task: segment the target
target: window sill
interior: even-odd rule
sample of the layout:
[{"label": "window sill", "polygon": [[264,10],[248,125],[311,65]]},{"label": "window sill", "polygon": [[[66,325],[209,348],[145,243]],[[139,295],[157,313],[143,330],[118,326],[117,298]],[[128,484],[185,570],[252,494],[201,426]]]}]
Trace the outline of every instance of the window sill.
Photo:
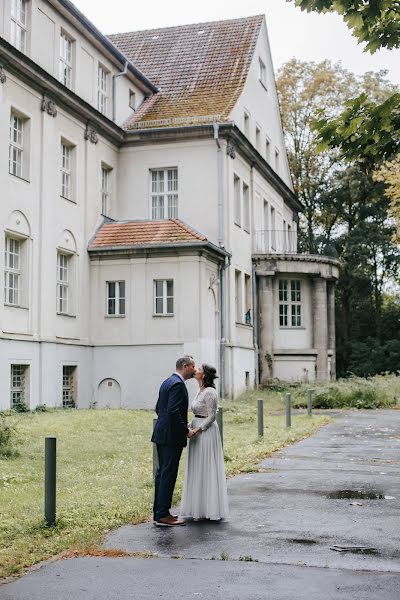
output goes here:
[{"label": "window sill", "polygon": [[77,203],[78,202],[70,198],[64,196],[60,194],[60,196],[61,198],[70,202],[76,205]]},{"label": "window sill", "polygon": [[26,183],[30,184],[30,180],[23,177],[15,174],[11,172],[9,172],[10,175],[18,180],[22,181]]},{"label": "window sill", "polygon": [[173,317],[176,315],[173,313],[159,314],[153,313],[153,315],[152,316],[157,318],[160,317]]},{"label": "window sill", "polygon": [[124,318],[127,316],[124,314],[114,314],[116,315],[110,314],[106,314],[105,313],[104,318],[112,318],[110,319],[117,318]]},{"label": "window sill", "polygon": [[16,305],[8,303],[5,302],[4,305],[5,307],[22,310],[29,310],[29,307],[26,306]]},{"label": "window sill", "polygon": [[253,329],[253,324],[244,323],[244,322],[237,321],[235,322],[236,326],[245,327],[243,328]]},{"label": "window sill", "polygon": [[302,326],[279,326],[279,329],[284,330],[306,330],[306,327]]},{"label": "window sill", "polygon": [[73,318],[74,318],[75,320],[76,316],[75,314],[71,314],[67,313],[57,312],[57,315],[60,316],[64,317]]}]

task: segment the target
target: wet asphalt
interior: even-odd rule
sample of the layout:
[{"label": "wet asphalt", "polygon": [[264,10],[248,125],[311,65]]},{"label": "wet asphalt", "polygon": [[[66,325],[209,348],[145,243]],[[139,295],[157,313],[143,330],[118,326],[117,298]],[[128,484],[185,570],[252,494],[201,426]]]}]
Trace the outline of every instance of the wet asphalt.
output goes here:
[{"label": "wet asphalt", "polygon": [[333,423],[321,429],[317,434],[279,452],[261,463],[259,472],[240,475],[228,481],[231,521],[220,523],[190,523],[180,528],[159,528],[149,523],[135,526],[127,525],[110,533],[103,544],[106,549],[154,553],[154,558],[121,557],[117,558],[87,557],[49,562],[16,581],[0,586],[0,600],[136,600],[205,598],[231,600],[346,599],[367,600],[400,600],[400,411],[349,411],[338,414]]}]

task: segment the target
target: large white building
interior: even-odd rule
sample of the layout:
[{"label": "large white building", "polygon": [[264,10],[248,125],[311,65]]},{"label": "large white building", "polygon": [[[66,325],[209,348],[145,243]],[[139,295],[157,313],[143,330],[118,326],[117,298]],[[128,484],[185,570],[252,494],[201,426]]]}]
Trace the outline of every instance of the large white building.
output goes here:
[{"label": "large white building", "polygon": [[159,382],[173,370],[176,357],[185,353],[218,366],[222,394],[228,398],[259,382],[271,380],[325,380],[335,376],[334,285],[339,271],[336,259],[297,254],[297,216],[302,207],[294,195],[284,145],[266,25],[264,16],[105,36],[68,0],[0,0],[0,253],[5,258],[0,274],[0,410],[23,400],[28,406],[93,406],[154,407]]}]

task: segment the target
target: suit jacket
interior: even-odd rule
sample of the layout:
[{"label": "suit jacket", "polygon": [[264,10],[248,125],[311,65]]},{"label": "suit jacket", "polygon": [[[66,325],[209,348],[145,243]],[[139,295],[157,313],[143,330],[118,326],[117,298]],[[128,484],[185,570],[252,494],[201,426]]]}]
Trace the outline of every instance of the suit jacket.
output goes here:
[{"label": "suit jacket", "polygon": [[187,442],[186,436],[188,432],[187,421],[188,417],[187,413],[188,409],[188,393],[185,384],[178,375],[174,373],[162,383],[159,391],[159,395],[156,407],[156,412],[158,416],[154,429],[151,441],[163,445],[175,447],[178,446],[186,446]]}]

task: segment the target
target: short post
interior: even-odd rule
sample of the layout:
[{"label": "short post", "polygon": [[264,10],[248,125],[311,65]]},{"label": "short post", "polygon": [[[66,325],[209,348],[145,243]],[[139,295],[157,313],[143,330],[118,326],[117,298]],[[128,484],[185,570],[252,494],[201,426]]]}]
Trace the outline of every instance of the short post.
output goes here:
[{"label": "short post", "polygon": [[258,435],[259,437],[263,437],[264,433],[264,418],[263,420],[264,414],[263,405],[263,401],[262,399],[258,399]]},{"label": "short post", "polygon": [[291,394],[289,393],[287,393],[285,398],[286,402],[286,428],[291,428]]},{"label": "short post", "polygon": [[223,409],[220,407],[219,406],[216,416],[216,420],[219,428],[221,439],[222,447],[223,445]]},{"label": "short post", "polygon": [[312,416],[312,410],[313,398],[314,390],[312,389],[308,389],[307,396],[307,409],[308,415]]},{"label": "short post", "polygon": [[45,525],[52,528],[55,524],[56,518],[56,437],[51,437],[49,436],[45,438],[45,504],[44,511]]},{"label": "short post", "polygon": [[[158,460],[157,446],[156,443],[153,442],[153,479],[154,481],[156,476],[157,470],[159,465]],[[153,429],[154,431],[154,427],[157,421],[157,418],[154,418],[153,421]]]}]

